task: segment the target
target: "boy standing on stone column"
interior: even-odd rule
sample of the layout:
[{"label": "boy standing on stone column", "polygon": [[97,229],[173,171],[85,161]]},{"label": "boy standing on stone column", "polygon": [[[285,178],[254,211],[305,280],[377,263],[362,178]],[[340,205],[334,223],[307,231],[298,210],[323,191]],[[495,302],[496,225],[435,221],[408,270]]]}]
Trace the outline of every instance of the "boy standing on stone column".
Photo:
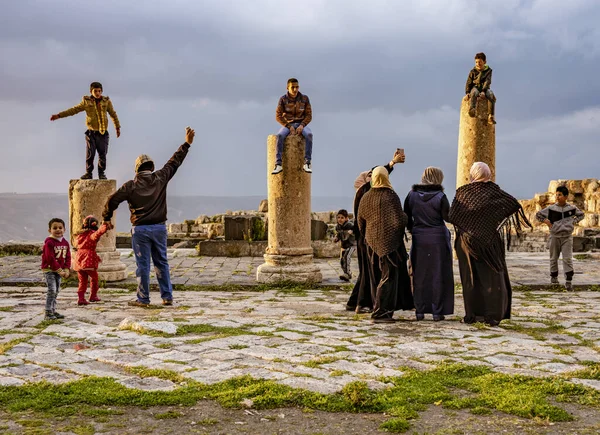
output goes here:
[{"label": "boy standing on stone column", "polygon": [[552,284],[558,284],[558,260],[561,254],[563,259],[563,270],[566,279],[565,288],[572,291],[572,279],[574,274],[572,257],[573,249],[573,235],[574,225],[579,222],[584,218],[584,213],[575,206],[566,203],[569,192],[567,186],[558,186],[556,190],[556,203],[538,212],[536,215],[537,220],[546,224],[550,230],[549,244],[550,258],[550,272]]},{"label": "boy standing on stone column", "polygon": [[476,117],[476,108],[478,96],[481,100],[484,95],[488,102],[488,125],[496,124],[495,117],[495,107],[496,97],[490,88],[492,77],[492,70],[486,63],[486,55],[483,53],[477,53],[475,56],[475,66],[469,73],[465,88],[466,94],[465,99],[470,101],[469,117]]},{"label": "boy standing on stone column", "polygon": [[72,116],[83,111],[86,111],[86,122],[87,130],[85,133],[87,146],[86,151],[86,173],[79,178],[84,179],[92,179],[92,175],[96,150],[98,153],[98,179],[107,179],[105,174],[106,166],[106,155],[108,151],[109,137],[107,112],[113,121],[116,131],[117,139],[120,135],[120,123],[109,96],[102,96],[103,89],[101,83],[97,82],[93,82],[90,86],[90,96],[84,96],[79,104],[71,108],[51,116],[50,120],[54,121],[60,118]]},{"label": "boy standing on stone column", "polygon": [[278,104],[276,111],[276,119],[282,126],[278,133],[277,145],[276,164],[271,174],[277,174],[283,171],[282,162],[282,156],[284,148],[285,139],[289,134],[296,135],[302,134],[305,139],[305,153],[303,170],[308,173],[312,172],[311,166],[313,135],[311,131],[307,126],[312,121],[312,108],[308,97],[299,92],[299,84],[297,78],[290,78],[287,82],[287,93],[280,98]]}]

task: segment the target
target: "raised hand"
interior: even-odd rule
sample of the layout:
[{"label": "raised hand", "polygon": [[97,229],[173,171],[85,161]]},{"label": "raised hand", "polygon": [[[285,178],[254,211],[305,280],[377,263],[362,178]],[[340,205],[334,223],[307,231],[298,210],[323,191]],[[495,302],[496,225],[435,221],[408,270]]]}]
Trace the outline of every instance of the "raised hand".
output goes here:
[{"label": "raised hand", "polygon": [[193,142],[195,136],[195,132],[192,128],[188,126],[186,129],[185,142],[191,145]]},{"label": "raised hand", "polygon": [[59,115],[57,114],[55,114],[50,117],[50,121],[54,121],[58,119],[59,119]]}]

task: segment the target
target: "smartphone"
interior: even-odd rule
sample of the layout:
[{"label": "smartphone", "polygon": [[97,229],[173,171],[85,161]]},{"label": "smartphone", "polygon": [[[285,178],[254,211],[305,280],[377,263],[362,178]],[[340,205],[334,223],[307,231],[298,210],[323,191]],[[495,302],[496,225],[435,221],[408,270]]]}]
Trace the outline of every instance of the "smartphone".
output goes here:
[{"label": "smartphone", "polygon": [[403,155],[405,154],[404,149],[402,148],[397,148],[397,152],[398,152]]}]

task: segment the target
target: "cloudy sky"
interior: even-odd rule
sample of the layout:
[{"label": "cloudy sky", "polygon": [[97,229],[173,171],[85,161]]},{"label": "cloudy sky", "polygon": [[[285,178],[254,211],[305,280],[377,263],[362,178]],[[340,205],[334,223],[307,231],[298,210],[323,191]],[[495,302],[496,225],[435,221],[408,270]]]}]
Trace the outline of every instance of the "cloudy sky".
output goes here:
[{"label": "cloudy sky", "polygon": [[405,148],[408,162],[392,176],[392,183],[402,195],[429,164],[444,168],[449,192],[455,184],[459,110],[465,82],[476,52],[484,51],[494,72],[493,89],[497,96],[497,182],[521,199],[546,190],[550,179],[599,177],[598,158],[600,135],[600,3],[596,0],[353,0],[305,0],[298,2],[267,0],[96,0],[9,0],[3,3],[0,19],[0,151],[0,192],[67,192],[68,180],[84,173],[85,139],[85,114],[51,123],[48,117],[79,102],[93,80],[102,82],[116,109],[122,124],[122,135],[118,140],[112,128],[107,174],[121,184],[132,176],[134,157],[147,152],[161,165],[183,141],[184,126],[193,126],[198,134],[188,157],[170,186],[170,194],[230,196],[266,194],[266,136],[279,128],[273,116],[278,98],[284,93],[287,77],[299,77],[302,92],[310,96],[314,114],[313,195],[351,196],[356,173],[389,160],[396,146]]}]

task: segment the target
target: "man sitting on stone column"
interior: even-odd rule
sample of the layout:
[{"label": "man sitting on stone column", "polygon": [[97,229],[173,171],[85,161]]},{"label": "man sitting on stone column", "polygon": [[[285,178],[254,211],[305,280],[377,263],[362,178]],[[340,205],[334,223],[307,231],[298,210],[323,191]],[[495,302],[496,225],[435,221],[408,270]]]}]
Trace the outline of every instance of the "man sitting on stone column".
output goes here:
[{"label": "man sitting on stone column", "polygon": [[128,181],[112,195],[108,200],[103,213],[103,221],[112,230],[111,218],[121,202],[127,201],[131,212],[132,233],[132,246],[137,266],[136,275],[138,283],[137,296],[136,300],[129,302],[130,306],[148,307],[150,303],[149,287],[150,283],[150,259],[153,262],[160,290],[163,305],[173,305],[173,298],[169,267],[167,257],[167,208],[166,195],[168,183],[184,160],[194,139],[195,131],[187,126],[185,138],[185,143],[181,145],[162,169],[154,171],[154,162],[148,155],[142,154],[136,159],[135,168],[136,175],[133,180]]},{"label": "man sitting on stone column", "polygon": [[308,97],[299,92],[299,85],[298,80],[294,78],[290,78],[287,82],[287,93],[280,98],[278,104],[276,111],[276,119],[282,126],[277,135],[277,144],[276,165],[271,174],[277,174],[283,171],[282,162],[282,157],[285,140],[288,135],[303,135],[305,139],[305,153],[303,170],[308,173],[312,173],[311,164],[313,135],[311,131],[307,126],[312,121],[312,108]]},{"label": "man sitting on stone column", "polygon": [[490,88],[492,79],[492,70],[486,63],[486,56],[483,52],[475,54],[475,66],[469,73],[465,89],[466,93],[465,100],[470,100],[470,104],[469,117],[476,117],[476,112],[477,98],[481,99],[485,96],[488,103],[488,125],[496,124],[495,117],[495,107],[496,97]]}]

